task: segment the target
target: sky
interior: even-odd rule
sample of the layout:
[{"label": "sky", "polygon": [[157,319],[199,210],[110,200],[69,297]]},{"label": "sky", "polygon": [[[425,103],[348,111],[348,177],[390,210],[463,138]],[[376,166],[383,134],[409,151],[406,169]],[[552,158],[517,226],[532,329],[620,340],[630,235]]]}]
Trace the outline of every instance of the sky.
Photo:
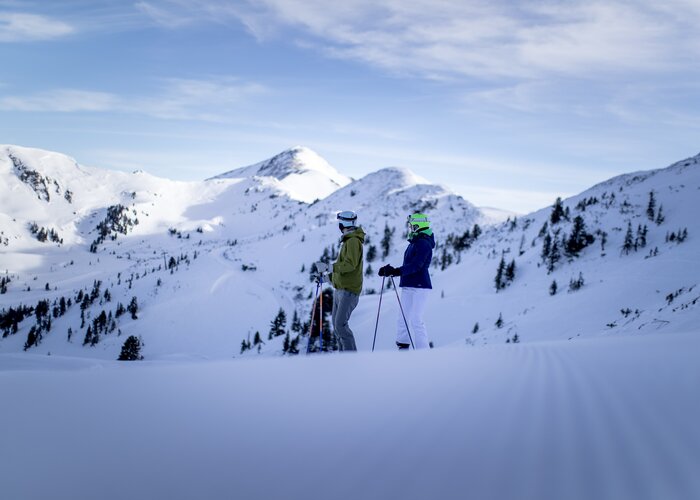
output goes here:
[{"label": "sky", "polygon": [[700,152],[700,0],[519,1],[515,0],[237,0],[156,0],[148,1],[96,0],[26,1],[0,0],[0,142],[68,153],[82,164],[124,170],[140,169],[170,179],[197,180],[260,161],[296,145],[311,147],[344,174],[357,178],[387,166],[404,166],[433,182],[443,184],[475,204],[525,213],[551,204],[555,197],[572,195],[617,174],[662,167]]}]

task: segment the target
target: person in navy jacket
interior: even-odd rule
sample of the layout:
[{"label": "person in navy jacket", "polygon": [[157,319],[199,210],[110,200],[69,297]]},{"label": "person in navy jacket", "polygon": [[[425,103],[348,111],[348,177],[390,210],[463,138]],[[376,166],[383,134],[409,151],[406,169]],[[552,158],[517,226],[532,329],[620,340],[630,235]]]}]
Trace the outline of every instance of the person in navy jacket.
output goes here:
[{"label": "person in navy jacket", "polygon": [[[396,343],[399,349],[409,349],[411,337],[416,349],[430,348],[427,332],[423,318],[425,309],[432,285],[429,272],[429,268],[432,258],[432,252],[435,246],[435,242],[428,218],[425,214],[417,213],[408,217],[409,232],[408,236],[409,244],[404,254],[403,264],[396,268],[390,265],[383,266],[378,272],[379,276],[400,276],[401,302],[405,316],[405,322],[401,313],[397,319],[397,338]],[[406,322],[410,330],[410,338],[406,326]]]}]

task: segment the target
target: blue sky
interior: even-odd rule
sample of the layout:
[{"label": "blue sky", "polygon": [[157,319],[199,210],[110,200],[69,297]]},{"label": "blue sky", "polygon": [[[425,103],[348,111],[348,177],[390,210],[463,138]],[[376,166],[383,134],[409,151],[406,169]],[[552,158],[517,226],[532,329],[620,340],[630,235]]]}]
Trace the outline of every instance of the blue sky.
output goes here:
[{"label": "blue sky", "polygon": [[177,179],[199,179],[262,160],[294,145],[310,146],[346,175],[359,177],[384,166],[405,166],[432,181],[445,184],[474,203],[525,212],[546,206],[558,195],[568,196],[619,173],[665,166],[700,151],[700,0],[515,1],[381,0],[276,0],[30,1],[0,0],[0,142],[67,152],[83,164],[130,170],[141,168],[157,175]]}]

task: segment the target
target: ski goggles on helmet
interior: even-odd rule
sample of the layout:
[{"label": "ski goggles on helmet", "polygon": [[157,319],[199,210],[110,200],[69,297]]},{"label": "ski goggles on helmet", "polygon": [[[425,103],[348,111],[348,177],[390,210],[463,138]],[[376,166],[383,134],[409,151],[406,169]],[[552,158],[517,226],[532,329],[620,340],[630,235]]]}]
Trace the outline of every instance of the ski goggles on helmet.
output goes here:
[{"label": "ski goggles on helmet", "polygon": [[357,214],[352,211],[342,211],[337,214],[337,219],[339,222],[339,227],[341,230],[346,228],[355,227],[357,219]]},{"label": "ski goggles on helmet", "polygon": [[421,230],[429,229],[430,225],[430,222],[427,216],[423,214],[412,214],[407,217],[407,223],[409,232],[417,232]]}]

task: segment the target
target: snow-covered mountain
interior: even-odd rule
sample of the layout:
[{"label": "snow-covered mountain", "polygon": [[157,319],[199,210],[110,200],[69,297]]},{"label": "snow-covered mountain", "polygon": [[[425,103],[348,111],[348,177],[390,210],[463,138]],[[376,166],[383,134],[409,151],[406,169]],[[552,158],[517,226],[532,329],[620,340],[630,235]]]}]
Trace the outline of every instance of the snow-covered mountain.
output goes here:
[{"label": "snow-covered mountain", "polygon": [[[216,357],[237,354],[242,341],[259,330],[265,333],[271,316],[282,306],[290,315],[307,313],[308,267],[325,252],[332,253],[338,238],[335,213],[343,209],[356,209],[374,247],[378,246],[386,225],[403,232],[405,217],[412,209],[428,209],[452,225],[485,224],[492,220],[461,198],[402,169],[385,169],[352,182],[307,148],[293,148],[265,162],[200,182],[176,182],[137,172],[131,174],[86,167],[61,154],[15,146],[1,146],[0,151],[1,205],[0,220],[0,249],[7,293],[0,294],[0,308],[34,307],[41,300],[76,303],[81,290],[86,294],[98,280],[101,296],[108,290],[112,303],[102,297],[83,306],[84,312],[68,307],[66,313],[53,318],[50,331],[43,330],[31,348],[48,352],[113,358],[125,339],[118,333],[139,335],[160,356],[197,353]],[[82,347],[90,322],[103,311],[111,316],[109,331],[90,349]],[[28,318],[21,319],[15,334],[9,333],[0,343],[0,351],[22,351],[32,326]],[[141,306],[138,321],[116,320],[117,306],[126,305],[134,295]],[[323,200],[309,204],[299,199]],[[395,243],[392,254],[400,252]]]},{"label": "snow-covered mountain", "polygon": [[[264,162],[199,182],[176,182],[139,172],[131,174],[81,166],[64,155],[14,146],[0,148],[0,267],[6,292],[0,295],[0,308],[3,312],[1,352],[57,353],[75,356],[115,359],[127,336],[141,336],[147,359],[200,355],[215,358],[239,355],[242,343],[259,335],[264,342],[245,354],[281,354],[283,338],[267,339],[271,321],[281,308],[286,314],[288,330],[294,314],[308,320],[313,289],[309,276],[310,264],[337,251],[338,233],[335,216],[338,210],[355,209],[368,236],[365,291],[352,321],[360,349],[371,347],[381,282],[374,272],[384,263],[400,264],[406,215],[416,210],[430,214],[438,243],[433,264],[434,294],[427,313],[429,333],[436,346],[603,336],[634,332],[687,330],[700,316],[697,220],[700,157],[690,158],[664,169],[617,177],[562,202],[560,220],[552,222],[552,207],[500,223],[452,192],[400,168],[384,168],[352,182],[307,148],[294,148]],[[397,305],[389,299],[382,310],[378,348],[391,348]],[[578,216],[584,224],[570,249],[565,251]],[[504,272],[497,291],[494,281],[501,260],[515,272]],[[556,261],[542,252],[556,240],[560,259]],[[139,310],[133,314],[116,314],[135,298]],[[51,312],[39,319],[34,309],[45,299]],[[629,228],[633,245],[622,251]],[[651,195],[655,205],[647,215]]]},{"label": "snow-covered mountain", "polygon": [[[532,214],[501,221],[450,192],[402,169],[387,168],[337,187],[303,183],[305,202],[283,182],[305,167],[259,175],[261,167],[191,183],[85,167],[60,154],[12,146],[0,147],[0,360],[1,428],[7,432],[0,453],[2,498],[141,499],[326,498],[331,490],[336,499],[424,498],[691,499],[700,496],[698,414],[700,289],[699,225],[700,155],[663,169],[620,176]],[[308,321],[314,287],[309,277],[310,264],[337,251],[337,210],[356,209],[367,235],[365,291],[350,321],[361,353],[282,357],[284,341],[298,337],[291,318]],[[393,337],[398,310],[393,289],[383,290],[375,271],[383,263],[400,264],[406,215],[416,209],[430,214],[438,241],[432,271],[434,289],[425,320],[437,350],[394,352]],[[143,363],[116,362],[125,339],[141,338]],[[271,322],[281,308],[287,315],[286,334],[270,338]],[[370,353],[380,300],[376,353]],[[241,352],[258,331],[260,342]],[[351,481],[339,480],[338,463]]]},{"label": "snow-covered mountain", "polygon": [[341,174],[324,159],[311,149],[305,147],[297,146],[281,153],[265,161],[246,167],[240,168],[218,175],[213,179],[248,178],[266,178],[291,198],[309,203],[327,196],[339,188],[351,183],[351,179]]}]

